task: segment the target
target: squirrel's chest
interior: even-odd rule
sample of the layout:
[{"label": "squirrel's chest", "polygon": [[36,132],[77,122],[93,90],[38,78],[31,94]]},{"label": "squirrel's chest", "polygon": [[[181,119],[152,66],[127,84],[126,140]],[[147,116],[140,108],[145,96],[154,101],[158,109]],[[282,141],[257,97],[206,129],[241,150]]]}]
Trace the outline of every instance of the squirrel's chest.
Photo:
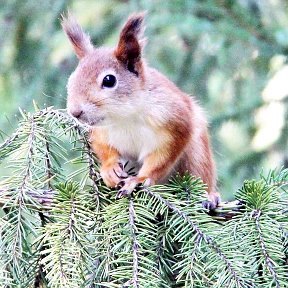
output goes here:
[{"label": "squirrel's chest", "polygon": [[115,124],[108,129],[108,137],[109,145],[115,148],[120,152],[121,156],[125,158],[129,158],[141,161],[149,154],[160,146],[166,139],[165,135],[158,130],[145,123],[134,121],[133,120],[128,122]]}]

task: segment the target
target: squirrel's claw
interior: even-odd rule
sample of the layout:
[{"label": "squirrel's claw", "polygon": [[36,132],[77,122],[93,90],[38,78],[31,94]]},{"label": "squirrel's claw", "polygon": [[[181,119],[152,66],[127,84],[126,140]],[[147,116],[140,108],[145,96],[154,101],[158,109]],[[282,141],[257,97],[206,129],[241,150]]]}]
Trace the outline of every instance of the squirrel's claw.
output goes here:
[{"label": "squirrel's claw", "polygon": [[129,196],[133,191],[132,192],[125,190],[121,189],[121,191],[120,189],[116,195],[116,199],[118,199]]},{"label": "squirrel's claw", "polygon": [[128,175],[117,162],[112,164],[107,166],[102,166],[100,170],[100,173],[103,180],[105,184],[109,187],[115,187],[116,185],[119,181],[128,177]]},{"label": "squirrel's claw", "polygon": [[208,194],[208,200],[202,202],[202,206],[206,209],[210,210],[214,210],[218,205],[221,201],[221,199],[219,193],[216,192]]},{"label": "squirrel's claw", "polygon": [[[119,171],[117,172],[114,168],[113,170],[116,176],[120,179],[125,179],[129,176],[128,175],[124,170],[120,172]],[[123,168],[119,165],[121,169]]]},{"label": "squirrel's claw", "polygon": [[120,188],[116,196],[116,199],[122,198],[131,195],[134,190],[140,185],[141,185],[141,183],[137,177],[129,177],[125,179],[124,179],[117,184],[117,187]]},{"label": "squirrel's claw", "polygon": [[202,202],[202,206],[206,209],[210,211],[210,210],[214,210],[217,206],[216,204],[211,201],[207,200]]}]

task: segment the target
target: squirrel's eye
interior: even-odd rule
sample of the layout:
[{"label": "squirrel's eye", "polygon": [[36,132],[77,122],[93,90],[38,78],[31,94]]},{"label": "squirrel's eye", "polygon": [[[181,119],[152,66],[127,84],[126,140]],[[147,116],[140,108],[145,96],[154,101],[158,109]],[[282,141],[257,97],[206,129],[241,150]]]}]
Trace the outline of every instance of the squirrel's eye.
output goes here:
[{"label": "squirrel's eye", "polygon": [[106,75],[103,79],[102,86],[102,88],[106,87],[104,88],[111,88],[115,86],[116,82],[116,77],[114,75],[108,74],[110,75]]}]

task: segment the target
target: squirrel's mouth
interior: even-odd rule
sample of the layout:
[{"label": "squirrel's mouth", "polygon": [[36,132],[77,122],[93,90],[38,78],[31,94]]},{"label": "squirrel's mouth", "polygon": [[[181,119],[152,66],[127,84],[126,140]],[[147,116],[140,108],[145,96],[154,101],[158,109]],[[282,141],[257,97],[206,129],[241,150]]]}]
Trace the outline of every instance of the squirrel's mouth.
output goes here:
[{"label": "squirrel's mouth", "polygon": [[104,123],[102,122],[106,119],[103,117],[96,117],[98,118],[88,119],[81,119],[81,118],[77,120],[81,123],[79,124],[81,124],[85,126],[89,126],[91,127],[95,126],[99,126]]},{"label": "squirrel's mouth", "polygon": [[76,122],[82,126],[90,127],[103,125],[103,121],[105,120],[105,117],[95,117],[95,116],[90,118],[89,116],[84,113],[83,113],[79,116],[81,117],[75,117],[72,115],[71,115]]}]

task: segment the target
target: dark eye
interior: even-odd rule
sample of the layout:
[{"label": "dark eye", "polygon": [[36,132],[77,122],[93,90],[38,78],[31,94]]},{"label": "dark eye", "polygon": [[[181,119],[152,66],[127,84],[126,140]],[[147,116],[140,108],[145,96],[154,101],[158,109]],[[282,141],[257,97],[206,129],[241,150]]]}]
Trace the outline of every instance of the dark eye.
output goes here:
[{"label": "dark eye", "polygon": [[111,88],[115,86],[116,82],[116,77],[114,75],[108,74],[110,75],[106,75],[103,79],[102,86],[102,88]]}]

